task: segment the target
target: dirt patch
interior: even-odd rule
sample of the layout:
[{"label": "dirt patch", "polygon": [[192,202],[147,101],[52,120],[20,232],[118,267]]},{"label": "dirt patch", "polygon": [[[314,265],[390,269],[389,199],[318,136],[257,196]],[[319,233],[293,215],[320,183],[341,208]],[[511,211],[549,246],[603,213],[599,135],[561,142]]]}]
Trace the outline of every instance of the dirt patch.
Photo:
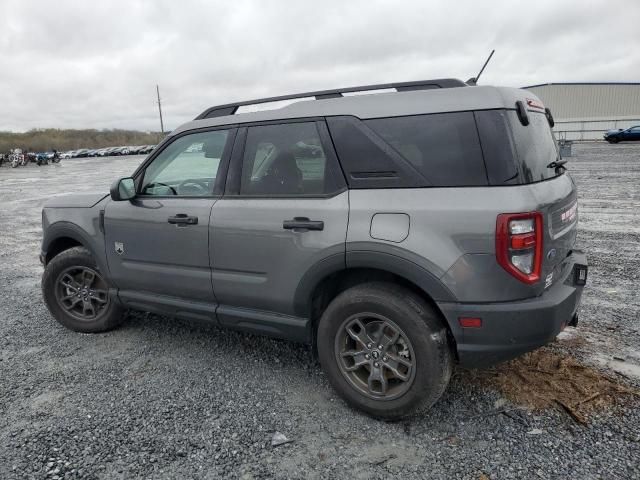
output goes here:
[{"label": "dirt patch", "polygon": [[640,399],[640,391],[604,374],[593,368],[582,364],[569,355],[554,352],[547,348],[542,348],[488,370],[472,372],[473,377],[481,382],[497,389],[513,403],[537,410],[555,407],[562,409],[578,422],[586,424],[591,413],[623,403]]}]

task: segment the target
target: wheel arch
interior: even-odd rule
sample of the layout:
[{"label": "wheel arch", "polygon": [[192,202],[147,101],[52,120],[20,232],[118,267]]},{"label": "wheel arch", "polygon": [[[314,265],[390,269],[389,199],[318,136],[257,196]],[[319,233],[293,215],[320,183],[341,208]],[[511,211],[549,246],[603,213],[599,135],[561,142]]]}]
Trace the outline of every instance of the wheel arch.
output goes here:
[{"label": "wheel arch", "polygon": [[45,266],[57,255],[71,248],[78,246],[86,248],[94,258],[100,269],[104,272],[108,272],[104,257],[104,255],[99,255],[94,246],[90,235],[73,223],[65,222],[56,222],[48,227],[44,234],[42,245],[42,256]]},{"label": "wheel arch", "polygon": [[43,257],[45,266],[55,257],[61,253],[72,248],[79,246],[85,247],[80,241],[75,238],[71,236],[60,236],[52,240],[45,251],[46,252]]},{"label": "wheel arch", "polygon": [[368,252],[359,256],[357,261],[345,262],[343,255],[330,257],[314,265],[303,278],[295,294],[295,310],[297,315],[310,318],[310,335],[315,353],[316,330],[319,319],[327,306],[342,291],[359,284],[375,281],[384,281],[401,285],[423,298],[441,317],[443,325],[446,327],[455,352],[455,339],[458,335],[458,325],[451,325],[439,307],[437,302],[456,302],[455,296],[436,276],[421,266],[411,261],[392,254],[377,252]]}]

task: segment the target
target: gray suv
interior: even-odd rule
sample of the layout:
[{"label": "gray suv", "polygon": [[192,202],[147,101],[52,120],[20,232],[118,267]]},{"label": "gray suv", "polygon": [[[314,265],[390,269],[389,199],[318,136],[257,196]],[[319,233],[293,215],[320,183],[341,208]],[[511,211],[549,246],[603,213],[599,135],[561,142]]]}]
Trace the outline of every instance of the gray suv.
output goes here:
[{"label": "gray suv", "polygon": [[517,89],[467,85],[459,80],[444,79],[305,93],[213,107],[171,133],[130,177],[116,181],[110,192],[55,198],[43,207],[43,295],[49,310],[61,324],[78,332],[102,332],[120,324],[127,308],[153,312],[312,344],[333,388],[350,404],[376,417],[395,419],[432,405],[445,390],[454,364],[478,368],[506,360],[551,342],[566,325],[574,325],[588,266],[584,254],[574,248],[578,216],[576,186],[564,167],[551,131],[552,115],[532,93]]}]

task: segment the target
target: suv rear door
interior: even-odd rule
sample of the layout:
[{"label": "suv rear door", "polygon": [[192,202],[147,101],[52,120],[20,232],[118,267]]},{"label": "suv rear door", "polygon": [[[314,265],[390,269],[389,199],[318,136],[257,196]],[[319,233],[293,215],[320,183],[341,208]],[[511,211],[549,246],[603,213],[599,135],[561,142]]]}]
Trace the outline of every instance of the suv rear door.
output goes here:
[{"label": "suv rear door", "polygon": [[273,124],[255,125],[240,129],[234,147],[225,194],[213,207],[211,226],[211,252],[214,290],[219,304],[217,315],[221,323],[230,326],[251,328],[300,340],[304,334],[306,325],[306,300],[296,300],[296,291],[303,278],[315,265],[332,263],[344,268],[345,242],[348,217],[348,192],[331,146],[325,122],[320,119]]},{"label": "suv rear door", "polygon": [[130,201],[108,202],[104,215],[105,241],[110,277],[118,287],[120,298],[133,306],[157,302],[161,304],[173,303],[178,312],[177,302],[185,301],[198,302],[211,319],[215,317],[215,300],[211,283],[209,253],[209,222],[211,210],[222,190],[223,178],[217,183],[218,173],[224,171],[225,159],[229,156],[235,133],[233,128],[190,133],[178,137],[169,143],[136,174],[137,196]]}]

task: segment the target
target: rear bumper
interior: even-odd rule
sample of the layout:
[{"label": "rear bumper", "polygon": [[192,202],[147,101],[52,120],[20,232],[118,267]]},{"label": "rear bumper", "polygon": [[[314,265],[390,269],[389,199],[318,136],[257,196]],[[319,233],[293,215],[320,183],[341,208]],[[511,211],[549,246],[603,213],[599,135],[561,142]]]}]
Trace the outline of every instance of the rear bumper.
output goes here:
[{"label": "rear bumper", "polygon": [[[560,279],[540,296],[522,301],[480,304],[440,303],[439,305],[453,331],[457,346],[457,351],[460,365],[467,367],[484,367],[513,358],[551,342],[567,325],[577,322],[577,313],[581,298],[583,286],[575,284],[575,273],[576,265],[587,265],[586,256],[581,252],[575,251],[567,260],[570,264],[565,277]],[[460,328],[458,317],[478,317],[482,319],[482,328]]]}]

